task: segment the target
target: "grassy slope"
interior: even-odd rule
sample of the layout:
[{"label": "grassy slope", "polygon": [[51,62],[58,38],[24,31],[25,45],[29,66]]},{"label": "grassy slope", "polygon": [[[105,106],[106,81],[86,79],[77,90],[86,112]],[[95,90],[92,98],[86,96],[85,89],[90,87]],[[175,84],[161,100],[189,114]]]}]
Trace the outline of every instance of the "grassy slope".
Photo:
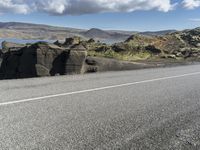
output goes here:
[{"label": "grassy slope", "polygon": [[110,46],[106,45],[102,45],[100,44],[95,47],[95,46],[89,48],[89,55],[94,56],[106,57],[110,58],[114,58],[122,60],[130,61],[143,60],[151,59],[152,60],[156,60],[162,58],[167,59],[185,60],[183,59],[199,60],[200,58],[200,28],[198,28],[191,30],[187,30],[180,32],[176,32],[162,36],[150,36],[138,35],[134,35],[129,38],[124,42],[118,43],[114,45]]}]

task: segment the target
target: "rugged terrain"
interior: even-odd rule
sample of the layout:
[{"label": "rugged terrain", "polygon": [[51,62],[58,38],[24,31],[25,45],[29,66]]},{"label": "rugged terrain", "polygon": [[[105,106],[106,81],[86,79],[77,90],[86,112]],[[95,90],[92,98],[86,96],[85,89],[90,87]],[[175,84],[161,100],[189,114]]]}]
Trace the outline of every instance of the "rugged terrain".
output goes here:
[{"label": "rugged terrain", "polygon": [[135,34],[131,36],[124,42],[117,43],[110,46],[111,45],[101,44],[94,44],[92,48],[90,43],[89,51],[89,54],[96,56],[100,56],[114,58],[122,60],[130,61],[141,60],[152,60],[161,59],[186,60],[192,59],[197,61],[200,57],[200,28],[196,28],[196,29],[180,31],[171,33],[161,36],[149,36],[145,35]]},{"label": "rugged terrain", "polygon": [[153,65],[147,65],[143,63],[136,63],[124,61],[120,61],[115,59],[100,58],[96,57],[92,57],[88,54],[90,45],[98,46],[103,44],[93,41],[95,40],[82,41],[80,37],[74,37],[72,38],[66,38],[65,42],[61,43],[57,41],[55,43],[39,42],[32,44],[20,44],[3,41],[2,46],[2,50],[0,50],[0,79],[6,79],[27,78],[47,76],[51,76],[71,74],[79,74],[83,73],[104,71],[113,70],[126,70],[144,68],[150,67]]},{"label": "rugged terrain", "polygon": [[[0,79],[26,78],[29,77],[62,75],[92,72],[118,70],[124,70],[164,66],[170,64],[186,64],[195,61],[199,61],[200,57],[200,28],[196,28],[196,29],[172,32],[164,35],[147,35],[135,34],[130,36],[123,42],[112,44],[108,44],[96,41],[92,38],[88,39],[76,36],[70,38],[66,38],[64,42],[57,41],[53,43],[39,42],[32,44],[20,44],[5,42],[2,43],[2,50],[0,50],[0,61],[1,65],[0,70]],[[102,35],[103,38],[108,38],[110,37],[105,31]],[[92,36],[91,31],[84,33],[86,37]],[[101,31],[94,29],[91,30],[95,30],[96,34],[100,34]]]},{"label": "rugged terrain", "polygon": [[57,27],[45,25],[34,24],[20,23],[14,22],[11,22],[7,23],[0,23],[0,38],[8,38],[27,39],[36,39],[55,40],[59,40],[63,41],[68,37],[79,36],[86,39],[91,38],[102,41],[114,42],[118,41],[122,41],[129,37],[129,36],[135,32],[105,31],[99,29],[95,29],[95,28],[88,30],[83,29],[79,29],[63,27]]}]

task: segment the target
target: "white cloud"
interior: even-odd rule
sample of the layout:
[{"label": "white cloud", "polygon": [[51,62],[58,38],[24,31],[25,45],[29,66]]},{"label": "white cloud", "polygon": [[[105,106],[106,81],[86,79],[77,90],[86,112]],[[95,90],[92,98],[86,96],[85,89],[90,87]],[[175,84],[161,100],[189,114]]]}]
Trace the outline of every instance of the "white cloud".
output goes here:
[{"label": "white cloud", "polygon": [[199,7],[200,7],[200,0],[183,0],[183,4],[185,8],[189,9],[193,9]]},{"label": "white cloud", "polygon": [[29,12],[36,11],[45,12],[50,14],[65,15],[77,15],[94,13],[111,12],[130,12],[138,10],[152,10],[152,9],[160,11],[167,12],[173,9],[175,5],[176,4],[172,4],[171,0],[0,0],[0,13],[6,13],[10,12],[13,13],[20,13],[25,14]]},{"label": "white cloud", "polygon": [[172,4],[171,4],[170,0],[56,0],[58,1],[50,0],[46,0],[43,2],[39,2],[37,6],[38,9],[39,7],[39,10],[46,11],[50,13],[61,14],[70,14],[74,15],[85,14],[93,13],[110,12],[129,12],[137,10],[148,10],[155,9],[161,11],[166,12],[173,9],[174,5]]},{"label": "white cloud", "polygon": [[23,3],[22,3],[18,0],[0,0],[0,14],[9,12],[10,13],[17,13],[26,14],[30,11],[29,6]]}]

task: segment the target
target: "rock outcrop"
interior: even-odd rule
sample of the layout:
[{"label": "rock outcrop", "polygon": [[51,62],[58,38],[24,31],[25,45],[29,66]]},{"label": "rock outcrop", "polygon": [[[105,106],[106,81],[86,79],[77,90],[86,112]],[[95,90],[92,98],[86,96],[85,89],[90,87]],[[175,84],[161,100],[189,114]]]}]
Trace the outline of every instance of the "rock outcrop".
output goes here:
[{"label": "rock outcrop", "polygon": [[124,42],[118,43],[113,45],[112,47],[113,51],[120,53],[123,52],[135,53],[140,52],[147,52],[151,54],[151,56],[155,56],[156,55],[159,57],[163,58],[184,59],[193,57],[196,58],[200,58],[200,28],[196,28],[196,29],[177,32],[172,33],[162,36],[151,36],[137,35],[137,34],[130,37]]},{"label": "rock outcrop", "polygon": [[115,59],[106,58],[94,57],[87,57],[84,67],[84,69],[83,69],[85,73],[105,72],[106,71],[115,71],[130,70],[146,68],[151,68],[156,66],[152,64],[140,63],[124,61],[120,61]]},{"label": "rock outcrop", "polygon": [[77,44],[80,44],[81,40],[81,38],[79,37],[74,37],[70,38],[66,38],[65,43],[64,41],[63,46],[67,47],[70,46]]},{"label": "rock outcrop", "polygon": [[42,76],[52,76],[59,75],[72,74],[81,73],[84,62],[87,55],[86,49],[81,45],[80,44],[76,45],[75,46],[74,44],[72,48],[66,48],[57,46],[57,45],[44,42],[40,42],[30,45],[24,45],[21,47],[18,46],[13,43],[7,43],[3,45],[2,46],[2,53],[3,51],[2,58],[2,63],[0,69],[0,79],[9,79],[24,78],[28,78]]}]

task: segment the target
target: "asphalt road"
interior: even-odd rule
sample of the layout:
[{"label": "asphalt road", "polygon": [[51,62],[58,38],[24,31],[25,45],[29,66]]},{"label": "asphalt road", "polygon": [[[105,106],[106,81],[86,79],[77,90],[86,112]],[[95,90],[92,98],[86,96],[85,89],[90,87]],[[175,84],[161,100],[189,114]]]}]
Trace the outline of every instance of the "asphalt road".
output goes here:
[{"label": "asphalt road", "polygon": [[66,76],[29,79],[0,81],[0,150],[69,150],[73,149],[75,150],[110,149],[155,150],[174,150],[194,150],[200,150],[200,65],[192,65],[190,66],[185,66],[169,68],[147,69],[143,70],[116,72],[111,72],[95,74]]}]

